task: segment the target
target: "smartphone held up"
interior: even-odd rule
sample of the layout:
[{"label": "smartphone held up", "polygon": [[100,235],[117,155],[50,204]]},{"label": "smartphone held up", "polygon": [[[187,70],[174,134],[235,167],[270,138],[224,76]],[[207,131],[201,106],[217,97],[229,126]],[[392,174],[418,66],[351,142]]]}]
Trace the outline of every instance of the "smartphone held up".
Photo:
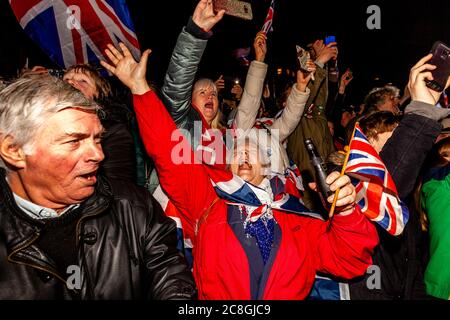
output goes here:
[{"label": "smartphone held up", "polygon": [[428,63],[437,67],[432,72],[433,80],[426,80],[427,86],[432,89],[438,92],[442,92],[444,90],[450,75],[450,47],[442,42],[437,40],[433,45],[431,52],[433,55],[431,59]]},{"label": "smartphone held up", "polygon": [[[301,47],[297,45],[296,46],[297,60],[297,65],[298,69],[306,75],[307,75],[311,72],[308,68],[308,62],[310,59],[310,53]],[[312,80],[314,80],[314,73],[311,77]]]},{"label": "smartphone held up", "polygon": [[331,43],[336,42],[336,37],[333,35],[329,36],[326,36],[324,40],[324,44],[327,45]]},{"label": "smartphone held up", "polygon": [[216,12],[221,10],[225,10],[225,14],[229,15],[246,20],[252,20],[253,16],[251,4],[247,2],[236,0],[213,0],[214,9]]}]

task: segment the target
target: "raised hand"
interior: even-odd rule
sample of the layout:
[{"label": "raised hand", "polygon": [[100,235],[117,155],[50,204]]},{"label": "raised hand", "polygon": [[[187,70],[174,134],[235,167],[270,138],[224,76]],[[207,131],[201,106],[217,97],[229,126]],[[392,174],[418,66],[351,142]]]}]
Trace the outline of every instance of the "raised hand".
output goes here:
[{"label": "raised hand", "polygon": [[239,83],[235,83],[233,86],[232,90],[231,88],[231,93],[233,93],[235,95],[236,99],[240,100],[242,96],[243,92],[243,88],[241,87]]},{"label": "raised hand", "polygon": [[317,56],[316,60],[321,63],[325,64],[331,59],[336,59],[338,54],[337,44],[336,42],[332,42],[325,46],[324,46],[322,50],[317,55]]},{"label": "raised hand", "polygon": [[352,72],[349,70],[351,69],[347,69],[341,77],[339,88],[339,93],[344,94],[345,92],[345,90],[349,83],[352,81],[353,77]]},{"label": "raised hand", "polygon": [[348,84],[352,81],[353,77],[353,75],[349,68],[344,73],[341,78],[341,85],[345,86],[344,87],[348,86]]},{"label": "raised hand", "polygon": [[198,26],[206,32],[209,32],[215,24],[217,24],[223,17],[225,10],[221,10],[216,14],[214,13],[212,0],[200,0],[193,14],[192,21]]},{"label": "raised hand", "polygon": [[307,63],[307,70],[310,72],[307,74],[300,70],[297,71],[297,89],[301,92],[305,92],[307,86],[313,75],[316,70],[316,66],[314,62],[310,59],[309,59]]},{"label": "raised hand", "polygon": [[216,84],[217,91],[220,91],[224,89],[225,87],[225,80],[223,79],[223,75],[219,75],[221,76],[215,81],[215,86]]},{"label": "raised hand", "polygon": [[255,52],[255,57],[256,61],[263,62],[264,62],[265,57],[267,52],[267,47],[266,42],[267,38],[266,34],[262,31],[259,31],[261,32],[258,32],[255,38],[253,46],[254,46]]},{"label": "raised hand", "polygon": [[119,45],[121,52],[112,45],[108,44],[108,48],[104,51],[112,63],[111,65],[104,61],[101,61],[102,66],[104,67],[113,74],[125,85],[130,89],[133,94],[142,94],[150,90],[145,77],[146,73],[146,68],[149,54],[152,53],[150,49],[145,50],[141,57],[141,61],[136,62],[134,58],[128,49],[123,43],[119,43]]},{"label": "raised hand", "polygon": [[316,57],[317,58],[321,53],[325,47],[323,40],[316,40],[313,44],[312,46]]},{"label": "raised hand", "polygon": [[[434,105],[437,103],[440,97],[441,93],[433,90],[427,87],[425,80],[433,80],[432,72],[430,71],[436,69],[436,66],[426,63],[432,58],[432,54],[428,54],[428,55],[419,60],[415,66],[411,69],[409,78],[408,87],[413,101],[419,101]],[[447,83],[446,88],[450,85],[450,78]]]}]

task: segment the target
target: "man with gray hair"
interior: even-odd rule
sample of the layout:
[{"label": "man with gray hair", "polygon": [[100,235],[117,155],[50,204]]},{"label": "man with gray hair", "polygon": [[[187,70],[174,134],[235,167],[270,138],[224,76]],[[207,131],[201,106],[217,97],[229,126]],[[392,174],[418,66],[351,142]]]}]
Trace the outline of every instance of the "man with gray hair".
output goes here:
[{"label": "man with gray hair", "polygon": [[55,78],[40,75],[31,77],[20,78],[0,92],[0,271],[0,299],[192,299],[195,293],[195,285],[191,274],[176,248],[176,227],[174,222],[166,217],[159,205],[147,191],[131,184],[110,182],[96,173],[104,157],[100,142],[104,130],[97,116],[98,106],[69,85]]}]

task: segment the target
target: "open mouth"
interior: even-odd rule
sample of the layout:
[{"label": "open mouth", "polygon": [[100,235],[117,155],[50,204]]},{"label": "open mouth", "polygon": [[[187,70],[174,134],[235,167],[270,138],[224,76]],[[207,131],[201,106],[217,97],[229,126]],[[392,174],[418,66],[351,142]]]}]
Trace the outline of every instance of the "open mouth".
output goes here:
[{"label": "open mouth", "polygon": [[95,183],[97,179],[96,177],[97,173],[97,170],[95,170],[95,171],[78,176],[80,178],[86,181],[90,182]]},{"label": "open mouth", "polygon": [[209,102],[207,103],[205,103],[204,107],[207,109],[211,109],[212,111],[213,107],[213,103]]}]

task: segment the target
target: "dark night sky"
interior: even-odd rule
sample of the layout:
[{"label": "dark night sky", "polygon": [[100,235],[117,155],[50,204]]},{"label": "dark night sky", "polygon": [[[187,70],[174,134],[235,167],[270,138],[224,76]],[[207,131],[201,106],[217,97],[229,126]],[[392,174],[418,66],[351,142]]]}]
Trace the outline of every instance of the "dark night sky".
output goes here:
[{"label": "dark night sky", "polygon": [[[450,0],[435,0],[421,1],[421,7],[410,1],[364,1],[329,1],[277,0],[273,27],[274,31],[269,37],[269,52],[266,60],[272,68],[271,73],[277,66],[292,66],[295,60],[295,44],[304,45],[328,34],[335,34],[339,45],[339,66],[341,70],[350,67],[354,73],[354,79],[349,90],[356,104],[373,84],[373,79],[379,77],[385,82],[392,82],[402,89],[406,83],[409,70],[412,65],[429,51],[434,41],[439,40],[450,44]],[[153,50],[149,64],[148,72],[149,78],[158,84],[162,81],[177,35],[192,13],[197,0],[148,1],[140,0],[127,0],[142,48],[149,48]],[[229,53],[235,48],[251,46],[254,36],[262,25],[270,0],[246,0],[252,4],[255,18],[250,22],[227,16],[214,28],[214,35],[209,42],[199,70],[199,74],[215,78],[222,73],[227,73],[231,76],[235,76],[246,71],[240,69]],[[40,64],[53,67],[39,48],[28,39],[15,19],[6,0],[0,0],[0,75],[10,75],[23,65],[27,56],[30,60],[30,65]],[[367,15],[366,10],[370,4],[377,4],[381,9],[381,30],[368,30],[366,26]]]}]

